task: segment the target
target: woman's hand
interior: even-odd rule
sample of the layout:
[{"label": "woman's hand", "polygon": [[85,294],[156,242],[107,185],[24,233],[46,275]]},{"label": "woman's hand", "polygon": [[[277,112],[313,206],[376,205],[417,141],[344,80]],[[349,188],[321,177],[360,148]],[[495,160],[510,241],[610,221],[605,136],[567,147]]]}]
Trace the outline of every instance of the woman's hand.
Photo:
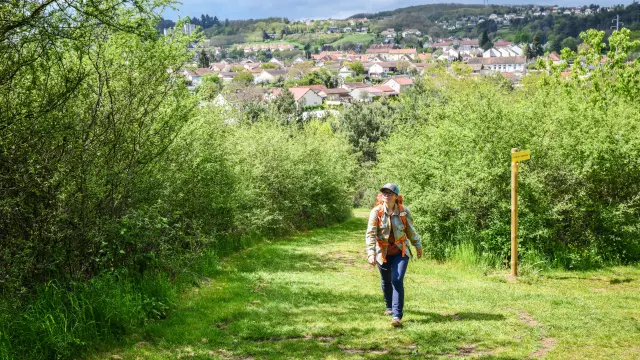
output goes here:
[{"label": "woman's hand", "polygon": [[372,265],[374,265],[375,261],[375,259],[374,255],[370,255],[368,258],[368,263]]},{"label": "woman's hand", "polygon": [[420,259],[422,258],[423,253],[423,249],[421,248],[417,248],[416,250],[417,254],[417,258]]}]

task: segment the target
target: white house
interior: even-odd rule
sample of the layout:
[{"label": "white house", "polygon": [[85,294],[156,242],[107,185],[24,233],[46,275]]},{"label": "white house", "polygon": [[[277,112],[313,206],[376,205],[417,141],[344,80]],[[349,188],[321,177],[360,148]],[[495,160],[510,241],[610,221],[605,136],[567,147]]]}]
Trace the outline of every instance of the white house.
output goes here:
[{"label": "white house", "polygon": [[402,31],[402,33],[401,34],[403,38],[406,38],[408,36],[415,36],[420,37],[422,34],[419,30],[415,29],[409,29]]},{"label": "white house", "polygon": [[344,66],[339,69],[338,74],[339,77],[344,80],[345,79],[348,77],[355,77],[356,75],[355,71],[352,71],[348,66]]},{"label": "white house", "polygon": [[313,89],[309,88],[293,87],[288,90],[292,93],[297,104],[304,107],[312,106],[321,105],[323,100],[321,96],[316,93]]},{"label": "white house", "polygon": [[417,58],[417,50],[414,48],[409,48],[407,49],[390,49],[386,59],[389,61],[398,61],[402,60],[411,61]]},{"label": "white house", "polygon": [[201,77],[206,74],[212,73],[214,72],[212,69],[208,68],[195,68],[197,69],[189,70],[184,70],[183,74],[192,84],[194,86],[199,86],[201,83]]},{"label": "white house", "polygon": [[512,56],[508,57],[502,57],[480,58],[479,59],[483,65],[483,69],[488,71],[499,72],[524,72],[526,64],[526,58],[522,56]]},{"label": "white house", "polygon": [[381,96],[392,96],[397,95],[397,91],[386,85],[381,86],[373,86],[358,88],[353,89],[350,94],[354,101],[366,102],[370,102],[374,99]]},{"label": "white house", "polygon": [[395,92],[400,93],[413,86],[413,80],[407,77],[395,77],[397,78],[392,78],[387,80],[380,85],[386,86],[384,85],[391,87]]},{"label": "white house", "polygon": [[254,82],[255,84],[266,83],[273,83],[277,82],[285,77],[288,71],[282,70],[269,69],[265,69],[255,77]]}]

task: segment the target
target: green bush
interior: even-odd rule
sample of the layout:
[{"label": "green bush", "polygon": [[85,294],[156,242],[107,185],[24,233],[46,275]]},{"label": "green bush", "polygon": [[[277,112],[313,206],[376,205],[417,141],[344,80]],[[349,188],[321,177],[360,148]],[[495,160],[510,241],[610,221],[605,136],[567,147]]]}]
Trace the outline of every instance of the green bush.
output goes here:
[{"label": "green bush", "polygon": [[419,102],[400,99],[404,109],[398,115],[406,124],[393,134],[381,151],[376,171],[378,182],[396,181],[403,190],[429,254],[437,258],[446,258],[446,249],[452,244],[471,243],[478,252],[495,254],[504,260],[508,259],[510,246],[510,149],[515,148],[531,150],[531,160],[521,164],[519,184],[520,253],[526,258],[528,253],[542,254],[555,264],[571,268],[587,268],[611,262],[626,263],[640,260],[640,140],[639,101],[629,96],[617,95],[612,90],[606,98],[589,85],[548,79],[530,83],[522,90],[513,91],[493,85],[491,80],[460,80],[438,77],[426,81],[407,95],[408,99],[421,98]]}]

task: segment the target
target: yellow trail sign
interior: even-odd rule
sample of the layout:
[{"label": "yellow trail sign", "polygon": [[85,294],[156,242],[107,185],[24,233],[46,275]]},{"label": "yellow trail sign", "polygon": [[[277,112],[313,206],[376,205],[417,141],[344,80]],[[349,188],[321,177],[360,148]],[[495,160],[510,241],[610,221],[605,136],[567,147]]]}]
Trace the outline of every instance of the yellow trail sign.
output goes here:
[{"label": "yellow trail sign", "polygon": [[512,162],[519,162],[527,160],[531,159],[530,158],[530,151],[528,150],[524,150],[522,151],[514,152],[510,155],[512,155]]}]

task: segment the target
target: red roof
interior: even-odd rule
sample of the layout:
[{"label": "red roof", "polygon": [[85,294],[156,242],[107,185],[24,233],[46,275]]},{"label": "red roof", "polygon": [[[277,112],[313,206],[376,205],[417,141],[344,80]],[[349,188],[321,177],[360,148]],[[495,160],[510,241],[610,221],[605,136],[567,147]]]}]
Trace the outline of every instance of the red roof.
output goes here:
[{"label": "red roof", "polygon": [[478,46],[479,44],[478,40],[477,39],[475,40],[464,40],[459,42],[459,45],[474,46]]},{"label": "red roof", "polygon": [[435,43],[431,44],[431,47],[441,47],[452,46],[454,42],[448,41],[445,42]]},{"label": "red roof", "polygon": [[398,78],[393,78],[386,81],[385,80],[385,84],[388,82],[393,80],[394,81],[400,85],[412,85],[413,83],[413,82],[410,78],[402,77],[396,77]]},{"label": "red roof", "polygon": [[512,42],[504,41],[505,40],[501,40],[495,43],[494,42],[494,47],[498,48],[499,47],[506,47],[513,44]]},{"label": "red roof", "polygon": [[308,85],[304,86],[297,86],[297,88],[303,88],[315,90],[327,90],[327,88],[323,85]]},{"label": "red roof", "polygon": [[312,91],[312,90],[308,88],[293,87],[288,90],[293,94],[295,101],[299,101],[307,92]]},{"label": "red roof", "polygon": [[410,48],[408,49],[391,49],[389,52],[392,54],[417,54],[417,52],[415,48]]},{"label": "red roof", "polygon": [[385,53],[389,53],[391,49],[384,49],[374,48],[370,48],[366,50],[366,53],[369,54]]}]

